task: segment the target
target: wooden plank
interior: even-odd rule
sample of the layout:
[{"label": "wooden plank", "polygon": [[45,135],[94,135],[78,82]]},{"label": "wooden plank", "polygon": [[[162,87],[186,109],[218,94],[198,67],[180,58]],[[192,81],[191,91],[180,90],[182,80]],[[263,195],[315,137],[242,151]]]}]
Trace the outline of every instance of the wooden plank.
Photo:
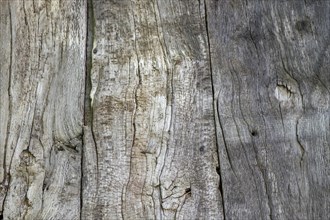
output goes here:
[{"label": "wooden plank", "polygon": [[98,0],[92,2],[95,23],[91,53],[91,109],[93,117],[90,124],[86,126],[87,145],[85,159],[84,174],[88,180],[84,181],[83,217],[90,218],[159,219],[164,218],[168,219],[177,218],[181,219],[221,217],[222,206],[220,201],[219,178],[216,170],[218,163],[216,146],[211,77],[207,39],[205,25],[205,8],[203,3],[196,2],[192,4],[186,1],[173,2],[169,1],[106,1]]},{"label": "wooden plank", "polygon": [[1,49],[0,60],[0,79],[1,99],[0,110],[1,114],[0,153],[1,162],[0,177],[2,184],[0,195],[2,218],[7,219],[78,219],[80,215],[80,164],[82,141],[83,110],[85,75],[85,44],[86,32],[85,1],[20,1],[16,0],[8,1],[1,0],[0,5],[1,12],[0,17],[0,45]]},{"label": "wooden plank", "polygon": [[224,196],[225,215],[227,219],[328,219],[330,205],[329,188],[330,179],[329,172],[330,147],[329,138],[329,90],[330,86],[329,67],[329,12],[330,6],[329,1],[216,1],[210,0],[207,4],[212,67],[217,108],[217,128],[220,157],[222,184]]}]

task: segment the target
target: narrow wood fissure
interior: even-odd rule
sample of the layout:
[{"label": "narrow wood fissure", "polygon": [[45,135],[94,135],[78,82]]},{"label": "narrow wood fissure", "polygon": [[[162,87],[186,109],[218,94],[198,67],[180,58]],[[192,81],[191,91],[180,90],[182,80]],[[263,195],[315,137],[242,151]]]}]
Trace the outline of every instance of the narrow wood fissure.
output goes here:
[{"label": "narrow wood fissure", "polygon": [[[90,96],[92,87],[91,77],[92,65],[92,55],[93,51],[94,31],[95,23],[93,9],[93,0],[87,0],[86,5],[86,33],[85,56],[85,84],[84,105],[83,122],[84,126],[90,129],[91,133],[92,140],[95,148],[96,160],[96,165],[98,168],[98,151],[95,137],[93,129],[93,114],[92,101]],[[82,137],[83,145],[81,155],[81,166],[80,199],[80,219],[85,218],[81,215],[83,214],[84,192],[84,150],[86,147],[85,139]],[[83,137],[85,131],[83,128]]]},{"label": "narrow wood fissure", "polygon": [[299,125],[299,121],[301,117],[297,119],[296,122],[295,128],[296,140],[300,148],[301,154],[300,160],[299,164],[301,169],[302,169],[302,164],[304,159],[305,153],[306,151],[299,138],[298,131]]},{"label": "narrow wood fissure", "polygon": [[10,1],[8,1],[9,20],[10,32],[10,48],[9,67],[8,86],[7,91],[9,100],[8,105],[8,113],[9,111],[8,118],[9,116],[7,123],[7,132],[5,141],[4,156],[4,160],[3,164],[4,174],[3,184],[5,185],[6,191],[2,202],[2,206],[1,215],[3,215],[4,207],[6,199],[8,194],[8,190],[10,185],[10,166],[7,171],[6,165],[7,155],[7,149],[9,146],[9,142],[8,144],[11,126],[12,114],[11,116],[12,110],[12,97],[11,90],[12,78],[11,80],[12,74],[12,66],[13,46],[13,30],[12,17],[11,10]]},{"label": "narrow wood fissure", "polygon": [[[209,70],[211,78],[211,84],[213,100],[212,102],[213,104],[214,127],[215,137],[216,151],[218,160],[218,164],[219,168],[216,173],[219,175],[219,188],[221,195],[222,211],[223,215],[223,219],[226,220],[225,204],[224,193],[224,189],[222,177],[221,172],[219,145],[218,141],[217,134],[216,115],[218,111],[216,110],[217,108],[215,100],[217,99],[215,92],[214,84],[214,80],[212,66],[212,62],[211,47],[209,34],[208,21],[208,12],[206,2],[206,0],[204,0],[205,27],[206,33],[208,50],[209,66]],[[225,147],[226,149],[227,151],[227,147]]]}]

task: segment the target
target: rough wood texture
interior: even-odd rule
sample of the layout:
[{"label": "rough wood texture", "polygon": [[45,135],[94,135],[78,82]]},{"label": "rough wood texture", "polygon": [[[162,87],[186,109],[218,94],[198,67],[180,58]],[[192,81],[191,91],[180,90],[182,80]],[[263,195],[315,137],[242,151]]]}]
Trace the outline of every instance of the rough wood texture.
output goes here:
[{"label": "rough wood texture", "polygon": [[0,66],[1,104],[0,157],[1,164],[0,177],[2,184],[0,190],[0,205],[4,219],[78,219],[80,211],[80,181],[83,115],[85,73],[86,4],[82,1],[26,1],[14,0],[8,1],[0,0],[1,13],[0,26]]},{"label": "rough wood texture", "polygon": [[329,93],[330,86],[329,43],[330,23],[329,17],[330,1],[228,1],[208,1],[208,16],[212,69],[215,89],[214,94],[217,112],[217,132],[225,213],[226,219],[328,219],[330,208],[330,173],[329,164],[330,160]]},{"label": "rough wood texture", "polygon": [[249,219],[306,219],[326,220],[330,211],[330,50],[330,1],[220,0],[35,0],[0,0],[0,111],[1,115],[0,126],[0,205],[3,219]]},{"label": "rough wood texture", "polygon": [[85,158],[90,158],[84,172],[92,180],[84,182],[86,189],[83,199],[83,217],[96,219],[101,217],[133,219],[148,218],[166,219],[181,218],[214,218],[222,215],[220,193],[218,189],[219,179],[216,169],[218,162],[216,145],[210,64],[206,31],[204,4],[197,2],[177,1],[174,6],[170,1],[103,1],[99,0],[92,3],[93,9],[90,13],[95,21],[93,29],[93,46],[91,58],[91,108],[93,117],[89,129],[93,135],[88,136],[95,140],[88,142]]}]

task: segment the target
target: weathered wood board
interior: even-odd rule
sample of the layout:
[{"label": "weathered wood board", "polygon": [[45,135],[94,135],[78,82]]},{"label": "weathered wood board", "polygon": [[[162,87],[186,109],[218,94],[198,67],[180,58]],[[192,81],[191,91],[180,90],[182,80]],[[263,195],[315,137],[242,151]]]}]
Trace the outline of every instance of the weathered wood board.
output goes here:
[{"label": "weathered wood board", "polygon": [[57,1],[26,1],[14,0],[8,1],[0,0],[0,7],[0,90],[0,110],[1,114],[0,127],[0,181],[2,182],[0,190],[0,205],[3,219],[78,219],[80,215],[81,173],[81,159],[83,126],[85,79],[86,4],[83,0]]},{"label": "weathered wood board", "polygon": [[330,80],[329,45],[330,22],[329,17],[330,1],[226,1],[208,1],[208,27],[210,39],[210,47],[217,120],[217,132],[225,213],[226,219],[329,219],[330,207],[330,155],[329,98]]},{"label": "weathered wood board", "polygon": [[0,206],[2,219],[228,219],[329,219],[330,205],[330,50],[330,1],[219,0],[27,0],[0,0],[0,164]]}]

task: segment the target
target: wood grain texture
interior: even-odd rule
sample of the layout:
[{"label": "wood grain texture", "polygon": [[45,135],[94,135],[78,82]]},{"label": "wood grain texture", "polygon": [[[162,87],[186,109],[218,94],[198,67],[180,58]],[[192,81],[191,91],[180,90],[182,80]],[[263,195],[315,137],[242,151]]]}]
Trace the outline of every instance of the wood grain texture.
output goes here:
[{"label": "wood grain texture", "polygon": [[81,161],[83,114],[84,90],[86,19],[85,14],[86,6],[84,1],[20,1],[16,0],[8,1],[1,0],[0,4],[1,14],[0,27],[1,31],[0,38],[1,52],[0,56],[1,112],[1,131],[0,135],[1,163],[0,176],[1,182],[0,205],[3,219],[78,219],[80,215],[80,167]]},{"label": "wood grain texture", "polygon": [[330,51],[330,1],[294,0],[176,0],[0,0],[0,182],[0,219],[217,219],[324,220],[329,218],[330,206]]},{"label": "wood grain texture", "polygon": [[91,5],[94,23],[93,30],[93,49],[89,50],[91,54],[91,102],[92,120],[87,128],[91,139],[86,146],[86,164],[83,174],[92,181],[84,181],[87,190],[83,193],[83,218],[161,219],[218,218],[222,216],[219,182],[219,177],[217,173],[218,159],[216,145],[211,75],[205,21],[205,8],[203,3],[182,1],[175,2],[167,1],[109,1],[94,0]]},{"label": "wood grain texture", "polygon": [[208,1],[208,17],[212,67],[217,108],[217,129],[220,157],[222,184],[224,197],[225,215],[227,219],[328,219],[330,206],[329,145],[329,90],[330,86],[329,63],[329,13],[330,6],[329,1]]}]

